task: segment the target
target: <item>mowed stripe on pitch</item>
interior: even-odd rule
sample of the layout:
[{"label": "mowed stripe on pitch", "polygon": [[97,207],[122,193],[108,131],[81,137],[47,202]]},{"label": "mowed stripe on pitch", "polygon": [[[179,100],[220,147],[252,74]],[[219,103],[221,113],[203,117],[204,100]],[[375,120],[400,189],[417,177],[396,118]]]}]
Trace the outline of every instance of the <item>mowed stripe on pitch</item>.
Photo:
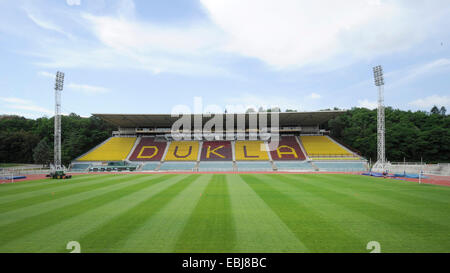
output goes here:
[{"label": "mowed stripe on pitch", "polygon": [[450,187],[446,187],[427,184],[419,184],[415,182],[397,180],[376,178],[370,177],[372,183],[369,182],[361,183],[360,177],[353,175],[324,175],[327,179],[328,182],[332,183],[332,180],[339,180],[342,189],[352,189],[352,187],[356,186],[362,194],[373,194],[379,197],[394,197],[390,199],[398,200],[416,207],[420,204],[427,204],[427,206],[422,206],[422,208],[432,209],[439,208],[443,206],[450,206],[450,201],[448,197],[450,191]]},{"label": "mowed stripe on pitch", "polygon": [[33,181],[28,181],[17,183],[11,183],[0,185],[0,198],[4,196],[9,196],[15,194],[19,194],[29,192],[38,191],[44,189],[56,188],[63,187],[68,184],[77,184],[91,181],[92,180],[102,179],[103,177],[118,176],[113,174],[107,174],[103,175],[79,175],[73,176],[73,178],[69,180],[63,180],[49,179]]},{"label": "mowed stripe on pitch", "polygon": [[[450,248],[450,231],[449,188],[361,176],[316,174],[213,174],[202,175],[185,185],[181,181],[192,175],[172,174],[118,174],[114,175],[85,176],[69,181],[52,181],[44,187],[27,192],[13,190],[19,183],[9,188],[11,195],[5,194],[0,199],[8,203],[19,197],[26,205],[13,206],[0,214],[0,252],[69,252],[64,248],[68,241],[79,241],[90,236],[103,238],[102,243],[81,243],[82,252],[309,252],[368,252],[365,248],[368,241],[380,241],[383,252],[447,252]],[[46,196],[52,193],[65,195],[49,200]],[[54,183],[62,183],[57,186],[46,187]],[[106,235],[93,236],[95,232]]]},{"label": "mowed stripe on pitch", "polygon": [[[310,251],[317,252],[341,252],[356,251],[361,243],[358,238],[352,235],[335,224],[324,216],[319,214],[304,204],[307,198],[294,199],[286,193],[289,190],[278,184],[272,183],[263,177],[254,175],[241,175],[246,183],[254,190],[290,229],[297,237]],[[297,194],[302,195],[301,191]]]},{"label": "mowed stripe on pitch", "polygon": [[11,201],[2,203],[0,198],[0,214],[7,211],[11,211],[17,209],[29,206],[62,198],[68,197],[68,196],[82,193],[108,186],[115,180],[120,180],[116,184],[122,183],[128,180],[123,180],[123,176],[112,176],[105,178],[90,182],[85,185],[83,184],[77,184],[67,183],[60,187],[56,191],[54,188],[48,189],[43,189],[37,192],[33,192],[32,196],[28,197],[20,198],[16,195],[14,195],[10,198],[17,198]]},{"label": "mowed stripe on pitch", "polygon": [[[8,224],[47,212],[75,203],[82,201],[102,193],[126,186],[128,183],[122,183],[131,181],[133,183],[139,179],[145,179],[145,176],[141,175],[129,175],[128,179],[123,176],[110,176],[101,178],[93,184],[101,183],[105,180],[109,181],[109,185],[98,188],[94,188],[88,191],[67,196],[61,199],[56,198],[56,199],[38,203],[28,206],[19,208],[2,213],[0,213],[0,227]],[[54,196],[50,189],[47,193],[48,196]]]},{"label": "mowed stripe on pitch", "polygon": [[149,197],[128,210],[120,214],[85,236],[79,240],[86,252],[111,252],[124,250],[120,247],[126,242],[127,238],[143,225],[149,218],[156,213],[174,198],[182,191],[197,179],[199,175],[189,175],[158,193],[153,196]]},{"label": "mowed stripe on pitch", "polygon": [[126,243],[122,248],[124,251],[145,252],[172,252],[175,247],[177,240],[187,223],[192,212],[199,201],[203,192],[211,179],[212,174],[202,174],[195,182],[191,184],[167,204],[148,219],[145,224],[128,237]]},{"label": "mowed stripe on pitch", "polygon": [[[440,217],[437,219],[429,220],[427,216],[433,213],[433,209],[429,210],[425,207],[430,204],[432,209],[443,208],[437,204],[432,205],[433,201],[429,200],[425,201],[422,199],[410,198],[407,202],[400,197],[392,196],[383,192],[377,193],[366,192],[360,189],[362,188],[356,186],[348,187],[345,186],[345,179],[341,183],[344,185],[338,185],[329,180],[336,180],[335,176],[328,179],[323,179],[312,185],[324,185],[329,192],[330,195],[339,196],[348,196],[356,201],[355,203],[360,204],[364,202],[377,207],[381,210],[388,211],[390,215],[403,217],[407,223],[415,223],[415,226],[423,225],[424,226],[433,226],[436,231],[443,230],[450,230],[450,216],[449,211],[444,210],[445,214],[444,219],[449,221],[443,221]],[[418,210],[425,210],[424,215],[416,216],[419,214]],[[419,187],[421,186],[415,183],[414,187]],[[355,190],[358,190],[357,194],[355,194]],[[420,206],[414,205],[415,204],[420,204]]]},{"label": "mowed stripe on pitch", "polygon": [[273,252],[277,253],[284,252],[307,252],[309,251],[292,232],[289,228],[252,189],[248,184],[243,181],[240,175],[236,174],[228,174],[227,179],[229,183],[228,191],[229,190],[236,233],[236,245],[234,250],[237,252],[251,252],[256,253]]},{"label": "mowed stripe on pitch", "polygon": [[10,241],[50,226],[62,221],[87,212],[94,208],[101,206],[114,201],[124,196],[134,193],[155,183],[159,183],[166,180],[168,176],[159,176],[152,179],[149,177],[143,176],[135,180],[139,181],[134,183],[127,175],[122,178],[127,181],[124,187],[96,195],[87,199],[50,211],[9,224],[0,227],[1,229],[6,231],[0,238],[0,247]]},{"label": "mowed stripe on pitch", "polygon": [[[405,205],[394,199],[390,200],[382,195],[365,197],[356,185],[349,193],[340,183],[333,178],[331,182],[324,179],[311,181],[307,180],[300,184],[298,180],[282,178],[281,176],[282,181],[298,187],[302,186],[302,190],[309,190],[312,192],[348,209],[371,218],[377,221],[376,230],[369,233],[374,235],[378,233],[384,240],[385,249],[395,252],[408,251],[415,251],[417,245],[424,246],[427,252],[441,252],[448,248],[450,244],[450,229],[445,224],[449,217],[442,219],[442,224],[433,223],[425,219],[424,215],[418,216],[415,215],[414,209],[404,209]],[[430,234],[422,232],[428,228],[432,228],[434,233]],[[360,220],[356,214],[352,217],[356,220]],[[304,187],[306,183],[309,187]]]},{"label": "mowed stripe on pitch", "polygon": [[193,211],[184,229],[178,238],[177,242],[173,251],[176,252],[233,252],[236,238],[231,206],[227,182],[224,174],[214,174]]},{"label": "mowed stripe on pitch", "polygon": [[[116,177],[121,177],[118,175],[109,175],[96,178],[94,175],[85,175],[75,177],[69,180],[51,180],[54,181],[50,184],[45,185],[41,187],[36,187],[30,188],[20,189],[16,191],[6,191],[6,195],[0,196],[0,204],[7,203],[7,202],[37,196],[43,193],[50,192],[60,191],[65,189],[72,188],[84,185],[89,185],[104,180],[108,179],[112,179]],[[2,190],[0,187],[0,193]]]},{"label": "mowed stripe on pitch", "polygon": [[[269,175],[275,181],[272,183],[285,183],[289,188],[284,192],[295,199],[300,198],[304,200],[303,204],[313,210],[322,215],[334,223],[358,238],[360,242],[356,241],[352,249],[353,252],[367,252],[366,245],[369,241],[375,241],[383,242],[383,250],[386,242],[386,235],[391,238],[390,230],[380,229],[379,226],[385,224],[378,220],[374,219],[369,216],[342,205],[331,196],[322,194],[322,188],[312,187],[305,181],[310,181],[315,184],[314,178],[306,175],[297,176],[295,175],[286,175],[273,177]],[[339,196],[337,200],[343,200]],[[329,244],[334,244],[332,240]],[[347,202],[344,198],[343,202]],[[320,225],[317,229],[321,229]],[[300,196],[299,192],[303,193]],[[337,180],[335,183],[339,183]]]},{"label": "mowed stripe on pitch", "polygon": [[[26,246],[27,251],[34,252],[61,252],[65,253],[69,252],[65,248],[68,241],[76,241],[80,242],[80,239],[97,229],[102,227],[106,223],[150,197],[169,187],[183,178],[180,174],[176,176],[168,176],[167,179],[159,183],[155,183],[141,190],[128,195],[121,197],[114,201],[92,209],[82,214],[61,221],[27,236],[24,236],[5,245],[2,247],[13,249],[18,246]],[[52,240],[42,243],[37,238],[52,238]],[[82,252],[90,252],[87,246],[82,246]]]}]

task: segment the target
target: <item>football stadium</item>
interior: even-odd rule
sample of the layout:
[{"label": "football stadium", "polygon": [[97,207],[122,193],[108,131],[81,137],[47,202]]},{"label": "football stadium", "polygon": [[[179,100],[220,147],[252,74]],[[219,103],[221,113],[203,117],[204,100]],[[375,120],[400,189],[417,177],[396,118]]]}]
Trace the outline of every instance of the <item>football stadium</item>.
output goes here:
[{"label": "football stadium", "polygon": [[[448,252],[450,248],[450,217],[449,213],[450,181],[444,174],[449,170],[441,166],[440,175],[420,176],[419,166],[408,166],[408,174],[404,170],[404,166],[392,166],[388,175],[370,170],[369,162],[350,147],[335,140],[320,126],[330,119],[340,115],[343,111],[279,113],[278,141],[272,150],[263,129],[239,129],[237,121],[242,120],[245,125],[259,113],[216,115],[225,123],[231,120],[236,122],[230,129],[205,134],[200,131],[172,130],[177,118],[167,115],[93,114],[117,128],[110,137],[85,153],[76,158],[58,179],[46,178],[44,174],[30,174],[25,182],[0,184],[0,202],[2,234],[0,252],[68,252],[68,242],[77,242],[82,252],[118,252],[245,253],[358,252],[382,251],[387,252]],[[201,117],[202,125],[217,117]],[[191,140],[174,140],[178,135]],[[188,120],[194,120],[194,115],[188,115]],[[10,176],[6,182],[15,182]]]}]

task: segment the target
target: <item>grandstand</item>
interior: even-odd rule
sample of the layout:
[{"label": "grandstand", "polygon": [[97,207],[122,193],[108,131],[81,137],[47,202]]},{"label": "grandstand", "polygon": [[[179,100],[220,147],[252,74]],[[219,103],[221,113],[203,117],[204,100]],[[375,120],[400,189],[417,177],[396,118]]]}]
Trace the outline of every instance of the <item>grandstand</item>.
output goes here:
[{"label": "grandstand", "polygon": [[[329,132],[320,128],[322,124],[342,113],[342,111],[320,111],[322,112],[279,113],[279,120],[280,126],[278,132],[280,137],[276,145],[272,147],[271,140],[263,137],[259,129],[245,130],[236,127],[229,131],[213,131],[213,140],[203,135],[199,137],[192,132],[184,133],[185,140],[173,139],[173,133],[181,133],[171,129],[176,119],[168,115],[122,115],[100,114],[95,115],[118,127],[111,137],[99,145],[73,161],[71,170],[76,171],[94,171],[92,172],[135,170],[146,172],[169,171],[217,172],[280,171],[289,171],[308,172],[315,171],[352,172],[367,171],[367,161],[359,155],[345,147],[329,136]],[[238,114],[226,114],[223,119],[231,117],[236,120]],[[250,114],[244,114],[246,124],[251,119]],[[202,122],[205,124],[208,120],[204,118]]]}]

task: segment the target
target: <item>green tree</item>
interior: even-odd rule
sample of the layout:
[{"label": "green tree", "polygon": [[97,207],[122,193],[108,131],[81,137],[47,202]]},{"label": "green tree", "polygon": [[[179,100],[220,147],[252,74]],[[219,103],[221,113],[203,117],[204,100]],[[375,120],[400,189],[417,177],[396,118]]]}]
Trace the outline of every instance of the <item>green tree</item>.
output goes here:
[{"label": "green tree", "polygon": [[34,163],[48,166],[50,163],[52,159],[52,150],[48,144],[48,140],[44,137],[37,145],[33,150],[33,157]]},{"label": "green tree", "polygon": [[439,108],[435,105],[436,106],[433,106],[430,112],[432,113],[430,114],[440,114]]}]

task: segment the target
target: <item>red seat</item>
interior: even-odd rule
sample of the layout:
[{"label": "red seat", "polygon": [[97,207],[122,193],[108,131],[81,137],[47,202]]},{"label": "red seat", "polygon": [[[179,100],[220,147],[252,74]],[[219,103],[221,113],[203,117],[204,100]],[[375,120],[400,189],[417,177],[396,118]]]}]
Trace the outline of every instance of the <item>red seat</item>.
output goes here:
[{"label": "red seat", "polygon": [[294,136],[285,136],[280,139],[278,146],[275,150],[271,151],[270,151],[272,159],[273,160],[305,160],[306,158]]},{"label": "red seat", "polygon": [[156,142],[155,143],[154,138],[142,138],[140,142],[129,159],[131,161],[160,161],[164,153],[167,143],[165,142]]},{"label": "red seat", "polygon": [[201,155],[201,160],[204,161],[231,161],[232,159],[232,153],[231,142],[229,141],[205,141],[203,143]]}]

